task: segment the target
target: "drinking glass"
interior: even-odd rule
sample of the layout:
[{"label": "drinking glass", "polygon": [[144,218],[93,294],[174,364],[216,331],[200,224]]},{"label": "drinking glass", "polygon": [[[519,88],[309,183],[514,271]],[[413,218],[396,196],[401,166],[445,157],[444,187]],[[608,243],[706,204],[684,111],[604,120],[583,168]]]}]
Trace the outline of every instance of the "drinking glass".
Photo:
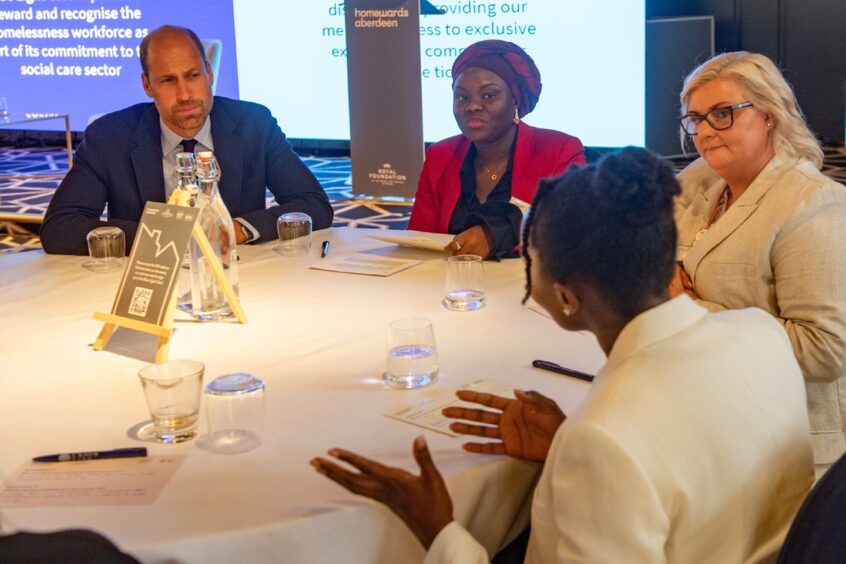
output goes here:
[{"label": "drinking glass", "polygon": [[83,266],[95,272],[103,272],[122,268],[125,252],[125,234],[120,228],[112,226],[103,226],[94,229],[88,233],[87,238],[90,260],[83,263]]},{"label": "drinking glass", "polygon": [[484,308],[486,304],[486,291],[483,259],[478,255],[459,255],[448,258],[445,288],[445,296],[442,303],[447,309],[458,311],[469,311]]},{"label": "drinking glass", "polygon": [[264,395],[265,385],[262,379],[250,374],[242,373],[235,373],[217,377],[205,387],[205,406],[208,435],[202,440],[210,451],[226,454],[233,454],[246,452],[260,446],[264,422]]},{"label": "drinking glass", "polygon": [[277,232],[280,242],[280,246],[276,249],[284,256],[296,257],[308,255],[312,241],[312,218],[307,214],[299,212],[282,214],[277,221]]},{"label": "drinking glass", "polygon": [[392,387],[408,389],[426,386],[436,380],[439,369],[439,364],[434,334],[432,324],[428,319],[418,318],[405,318],[396,320],[390,323],[389,330],[387,360],[387,369],[383,378],[384,383]]},{"label": "drinking glass", "polygon": [[9,109],[6,97],[0,96],[0,119],[6,119],[9,115]]},{"label": "drinking glass", "polygon": [[197,426],[204,370],[204,366],[201,362],[189,360],[172,360],[164,363],[150,365],[140,370],[139,375],[149,410],[152,417],[157,441],[165,443],[176,443],[192,439],[197,435]]}]

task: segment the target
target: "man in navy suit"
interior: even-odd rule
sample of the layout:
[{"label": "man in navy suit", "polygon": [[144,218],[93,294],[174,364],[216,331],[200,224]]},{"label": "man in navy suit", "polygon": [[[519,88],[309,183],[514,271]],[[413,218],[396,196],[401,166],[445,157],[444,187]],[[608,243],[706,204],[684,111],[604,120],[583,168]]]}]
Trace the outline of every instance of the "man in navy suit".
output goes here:
[{"label": "man in navy suit", "polygon": [[[174,26],[161,26],[145,37],[140,48],[143,88],[154,103],[143,103],[100,117],[87,128],[84,139],[77,149],[74,165],[60,185],[48,208],[40,234],[46,253],[87,254],[86,233],[100,225],[118,226],[127,234],[127,250],[131,246],[146,201],[165,202],[176,183],[172,174],[177,152],[184,150],[213,150],[221,167],[220,194],[235,222],[237,244],[274,239],[276,218],[283,213],[298,211],[310,214],[315,230],[331,226],[333,212],[326,195],[312,174],[294,152],[270,111],[261,105],[211,95],[213,75],[200,40],[192,30]],[[266,208],[265,197],[268,187],[279,205]],[[99,219],[108,204],[108,221]]]}]

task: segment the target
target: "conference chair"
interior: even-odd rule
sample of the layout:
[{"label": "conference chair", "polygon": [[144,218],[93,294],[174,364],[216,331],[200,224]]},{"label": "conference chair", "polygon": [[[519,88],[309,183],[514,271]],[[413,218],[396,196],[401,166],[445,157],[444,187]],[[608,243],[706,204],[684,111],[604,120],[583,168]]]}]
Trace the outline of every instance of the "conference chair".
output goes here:
[{"label": "conference chair", "polygon": [[[221,40],[215,39],[203,39],[202,42],[206,54],[206,58],[212,70],[213,76],[213,80],[211,88],[213,96],[215,94],[218,78],[218,71],[220,63],[222,44]],[[89,125],[94,121],[106,113],[98,113],[90,116],[87,123]]]},{"label": "conference chair", "polygon": [[218,71],[220,62],[222,46],[221,40],[215,39],[203,39],[202,41],[205,51],[207,60],[212,70],[213,76],[213,81],[211,89],[213,95],[215,94],[218,77]]},{"label": "conference chair", "polygon": [[846,562],[846,455],[844,455],[827,471],[811,491],[801,507],[791,527],[779,556],[778,564],[841,564]]}]

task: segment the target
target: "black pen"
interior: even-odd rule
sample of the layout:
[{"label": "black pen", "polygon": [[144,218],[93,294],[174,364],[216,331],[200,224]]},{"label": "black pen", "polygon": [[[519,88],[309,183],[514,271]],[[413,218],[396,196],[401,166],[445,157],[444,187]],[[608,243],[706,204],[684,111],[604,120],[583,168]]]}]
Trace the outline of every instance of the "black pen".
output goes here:
[{"label": "black pen", "polygon": [[134,447],[132,448],[123,448],[101,451],[66,453],[39,456],[32,459],[33,462],[59,462],[102,459],[107,459],[137,457],[147,457],[147,449],[143,447]]},{"label": "black pen", "polygon": [[580,379],[585,381],[592,382],[594,378],[593,375],[582,372],[561,366],[553,362],[541,360],[535,360],[531,363],[533,367]]},{"label": "black pen", "polygon": [[325,258],[328,252],[330,244],[330,240],[324,240],[322,244],[321,258]]}]

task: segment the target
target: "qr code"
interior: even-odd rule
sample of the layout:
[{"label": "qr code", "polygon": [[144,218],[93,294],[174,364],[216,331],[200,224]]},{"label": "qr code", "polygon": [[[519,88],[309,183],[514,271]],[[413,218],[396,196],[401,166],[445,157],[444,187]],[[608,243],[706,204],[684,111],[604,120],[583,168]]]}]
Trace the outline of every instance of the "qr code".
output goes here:
[{"label": "qr code", "polygon": [[153,292],[152,289],[140,287],[136,287],[133,293],[129,308],[129,313],[141,317],[146,316],[147,312]]}]

